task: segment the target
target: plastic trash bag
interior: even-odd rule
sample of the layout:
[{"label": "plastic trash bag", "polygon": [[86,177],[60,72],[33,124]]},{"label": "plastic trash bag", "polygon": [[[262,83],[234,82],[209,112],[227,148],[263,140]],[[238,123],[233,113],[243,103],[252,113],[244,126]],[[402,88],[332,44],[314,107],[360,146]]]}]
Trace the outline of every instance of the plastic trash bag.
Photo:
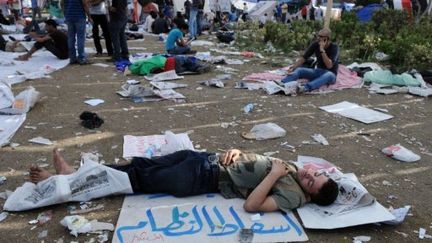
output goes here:
[{"label": "plastic trash bag", "polygon": [[92,199],[114,194],[124,194],[133,193],[129,179],[127,174],[100,164],[85,157],[83,165],[75,173],[68,175],[58,175],[52,176],[47,179],[36,184],[27,182],[22,186],[17,188],[7,200],[4,205],[4,210],[11,211],[22,211],[70,201],[88,201]]},{"label": "plastic trash bag", "polygon": [[7,114],[23,114],[28,112],[35,104],[39,99],[40,97],[40,93],[30,86],[25,90],[20,93],[16,96],[12,105],[10,108],[0,109],[0,113]]},{"label": "plastic trash bag", "polygon": [[264,124],[260,124],[256,125],[251,129],[249,133],[243,133],[242,136],[247,139],[263,140],[276,138],[280,137],[284,137],[286,135],[286,131],[275,123],[266,123]]},{"label": "plastic trash bag", "polygon": [[415,162],[421,159],[421,157],[410,150],[406,148],[399,144],[396,144],[382,149],[382,152],[389,157],[405,162]]},{"label": "plastic trash bag", "polygon": [[15,99],[14,100],[14,96],[11,90],[11,88],[8,84],[1,82],[0,83],[0,109],[11,107]]}]

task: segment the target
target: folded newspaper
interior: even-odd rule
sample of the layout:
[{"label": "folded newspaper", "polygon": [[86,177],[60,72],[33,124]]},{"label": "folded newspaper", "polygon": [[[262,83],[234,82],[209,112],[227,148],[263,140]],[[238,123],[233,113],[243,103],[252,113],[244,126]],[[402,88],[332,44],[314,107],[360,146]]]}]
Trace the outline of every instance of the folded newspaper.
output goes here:
[{"label": "folded newspaper", "polygon": [[324,216],[338,215],[350,212],[355,209],[371,205],[375,202],[375,198],[369,193],[357,179],[355,175],[351,173],[343,173],[334,165],[324,159],[306,156],[298,156],[297,165],[303,168],[314,168],[324,172],[338,184],[339,188],[339,194],[335,202],[328,206],[321,206],[314,204],[309,204],[308,206],[318,213]]},{"label": "folded newspaper", "polygon": [[9,211],[22,211],[70,201],[88,201],[94,198],[98,198],[114,194],[126,194],[133,193],[129,179],[126,173],[98,164],[98,160],[94,160],[95,156],[89,156],[83,155],[83,165],[75,173],[68,175],[58,175],[52,176],[47,179],[36,184],[27,182],[22,186],[17,188],[8,198],[4,205],[4,210]]}]

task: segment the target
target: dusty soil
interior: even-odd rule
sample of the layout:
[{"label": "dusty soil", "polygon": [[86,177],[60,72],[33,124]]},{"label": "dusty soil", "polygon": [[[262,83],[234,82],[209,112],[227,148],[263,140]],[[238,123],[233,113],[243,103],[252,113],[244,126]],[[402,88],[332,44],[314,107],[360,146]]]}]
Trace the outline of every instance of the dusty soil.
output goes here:
[{"label": "dusty soil", "polygon": [[[430,207],[431,191],[431,155],[421,154],[421,148],[431,150],[432,131],[430,121],[432,114],[432,102],[428,99],[398,94],[387,96],[367,93],[366,88],[347,90],[321,95],[305,95],[294,97],[279,95],[268,96],[262,91],[237,90],[233,88],[235,82],[247,74],[262,70],[274,69],[274,63],[284,66],[284,57],[279,55],[278,59],[253,59],[247,64],[230,66],[240,70],[229,82],[226,88],[222,89],[200,86],[197,82],[222,73],[215,70],[205,75],[188,76],[180,82],[187,83],[190,87],[178,90],[188,98],[186,103],[176,103],[169,101],[136,104],[115,94],[125,80],[132,78],[143,81],[142,77],[124,77],[113,69],[93,66],[69,66],[52,74],[52,78],[29,81],[13,87],[15,94],[31,84],[44,96],[27,115],[27,120],[10,141],[21,144],[17,148],[6,147],[0,148],[0,175],[7,176],[7,182],[0,186],[0,191],[13,190],[25,181],[24,171],[32,164],[51,163],[51,152],[53,146],[33,145],[27,141],[37,136],[42,136],[56,141],[55,146],[62,148],[65,158],[77,165],[81,152],[98,151],[107,163],[112,163],[122,155],[123,134],[144,135],[159,134],[167,129],[176,132],[194,131],[189,135],[195,145],[213,152],[219,149],[239,148],[246,151],[260,153],[272,151],[280,151],[276,156],[287,160],[296,159],[297,155],[309,155],[323,158],[336,164],[346,172],[354,172],[370,192],[385,206],[399,207],[412,204],[412,214],[399,226],[385,226],[367,225],[335,230],[306,230],[311,242],[352,242],[352,236],[367,235],[372,236],[372,242],[419,242],[417,234],[413,232],[421,227],[431,230],[432,211]],[[96,235],[82,235],[77,238],[72,237],[59,221],[68,214],[67,206],[79,204],[69,203],[23,212],[11,213],[7,219],[0,223],[1,242],[52,242],[62,238],[67,242],[74,241],[85,242]],[[332,104],[345,100],[375,108],[386,108],[395,117],[387,121],[366,125],[356,121],[324,112],[317,107]],[[275,122],[287,130],[287,137],[265,141],[247,141],[240,136],[240,132],[249,130],[254,124],[270,121]],[[84,215],[89,219],[116,223],[124,196],[116,196],[93,201],[103,204],[106,208]],[[398,162],[382,155],[380,149],[399,142],[422,156],[421,162],[411,164]],[[97,112],[105,121],[102,127],[94,131],[83,128],[79,123],[79,114],[86,110]],[[162,44],[153,37],[146,37],[145,41],[130,42],[129,47],[146,47],[148,52],[162,51]],[[39,213],[47,210],[53,210],[53,219],[44,225],[32,230],[28,221],[36,218]],[[315,145],[302,145],[302,141],[309,140],[312,133],[322,133],[329,141],[331,146]],[[91,97],[104,99],[105,103],[95,107],[88,106],[82,102]],[[298,147],[294,153],[284,149],[280,144],[285,141]],[[255,103],[256,107],[251,114],[244,114],[242,108],[249,103]],[[219,123],[233,121],[240,125],[223,129]],[[370,142],[355,133],[359,131],[370,133]],[[48,229],[48,237],[38,240],[38,233]],[[104,62],[103,59],[92,58],[92,62]],[[388,181],[392,185],[383,185],[383,181]],[[395,195],[397,199],[390,199],[388,195]],[[407,233],[406,238],[397,232]],[[24,128],[33,125],[36,129]],[[199,46],[202,51],[207,49]],[[0,200],[1,206],[5,200]]]}]

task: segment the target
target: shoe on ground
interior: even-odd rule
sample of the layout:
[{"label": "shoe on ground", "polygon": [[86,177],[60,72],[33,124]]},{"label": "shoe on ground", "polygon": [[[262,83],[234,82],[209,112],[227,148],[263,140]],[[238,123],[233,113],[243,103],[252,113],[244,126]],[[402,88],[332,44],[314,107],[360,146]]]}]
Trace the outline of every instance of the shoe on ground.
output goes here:
[{"label": "shoe on ground", "polygon": [[87,65],[92,64],[87,60],[81,60],[83,61],[79,61],[79,65]]},{"label": "shoe on ground", "polygon": [[301,94],[306,92],[307,91],[305,86],[301,85],[303,86],[298,86],[296,92],[297,90],[297,94]]},{"label": "shoe on ground", "polygon": [[69,63],[71,65],[79,64],[78,60],[70,60]]}]

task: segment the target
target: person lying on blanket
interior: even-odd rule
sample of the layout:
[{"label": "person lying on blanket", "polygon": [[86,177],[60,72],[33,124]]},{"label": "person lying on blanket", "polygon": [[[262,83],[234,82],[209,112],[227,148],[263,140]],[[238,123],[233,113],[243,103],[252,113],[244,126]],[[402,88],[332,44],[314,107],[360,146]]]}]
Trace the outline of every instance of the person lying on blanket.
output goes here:
[{"label": "person lying on blanket", "polygon": [[69,55],[68,54],[68,49],[67,38],[66,34],[57,29],[57,24],[54,20],[50,19],[45,21],[45,28],[48,33],[43,36],[38,36],[34,31],[29,34],[34,38],[36,42],[30,50],[25,54],[19,56],[16,60],[27,61],[32,55],[34,53],[38,50],[44,47],[55,56],[60,59],[68,59]]},{"label": "person lying on blanket", "polygon": [[9,41],[5,40],[3,36],[0,33],[0,49],[1,51],[10,52],[23,52],[27,51],[27,50],[23,44],[19,41]]},{"label": "person lying on blanket", "polygon": [[[108,166],[128,174],[132,188],[135,193],[167,193],[179,197],[183,197],[201,194],[219,192],[226,198],[245,198],[244,209],[249,212],[261,211],[266,212],[279,210],[288,211],[302,206],[309,201],[321,205],[330,205],[335,201],[338,195],[338,184],[324,174],[312,169],[305,169],[297,168],[294,164],[274,158],[253,154],[246,154],[237,149],[231,149],[223,154],[219,154],[184,150],[163,156],[150,158],[152,159],[136,157],[128,164],[122,165],[110,165]],[[53,163],[57,174],[71,174],[75,171],[55,149],[53,153]],[[53,176],[48,171],[37,166],[33,166],[29,169],[30,179],[34,184]]]},{"label": "person lying on blanket", "polygon": [[[281,81],[284,83],[295,81],[299,79],[306,79],[309,81],[304,85],[298,86],[297,93],[302,93],[317,89],[323,85],[335,83],[338,69],[339,48],[337,44],[331,42],[331,30],[324,28],[318,32],[317,41],[313,42],[299,59],[289,68],[287,76]],[[317,60],[317,68],[310,68],[300,67],[315,53]]]}]

